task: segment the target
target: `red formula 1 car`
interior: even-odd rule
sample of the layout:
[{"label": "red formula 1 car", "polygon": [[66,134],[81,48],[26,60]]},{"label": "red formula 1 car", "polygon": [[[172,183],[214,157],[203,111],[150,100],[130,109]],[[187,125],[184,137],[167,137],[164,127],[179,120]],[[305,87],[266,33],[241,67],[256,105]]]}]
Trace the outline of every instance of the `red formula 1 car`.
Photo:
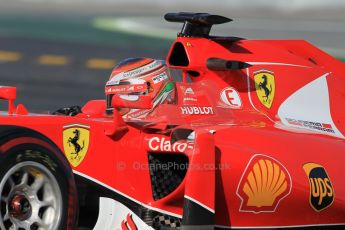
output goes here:
[{"label": "red formula 1 car", "polygon": [[[23,105],[14,106],[16,91],[13,87],[0,87],[0,97],[8,101],[10,109],[0,113],[0,193],[1,199],[0,228],[13,230],[46,229],[77,229],[77,225],[98,230],[119,229],[203,230],[215,229],[302,228],[345,229],[345,141],[345,111],[342,106],[345,100],[345,65],[305,41],[266,41],[248,40],[232,37],[218,37],[209,35],[212,25],[230,22],[228,18],[208,14],[172,13],[165,16],[167,21],[184,23],[183,27],[166,58],[168,68],[180,71],[182,80],[170,86],[175,95],[173,102],[154,106],[150,97],[139,93],[133,101],[115,94],[108,98],[108,107],[114,108],[110,114],[106,112],[107,105],[106,100],[90,101],[77,113],[70,116],[29,113]],[[124,119],[120,113],[120,109],[145,109],[150,115],[143,119]],[[137,88],[144,87],[139,82]]]}]

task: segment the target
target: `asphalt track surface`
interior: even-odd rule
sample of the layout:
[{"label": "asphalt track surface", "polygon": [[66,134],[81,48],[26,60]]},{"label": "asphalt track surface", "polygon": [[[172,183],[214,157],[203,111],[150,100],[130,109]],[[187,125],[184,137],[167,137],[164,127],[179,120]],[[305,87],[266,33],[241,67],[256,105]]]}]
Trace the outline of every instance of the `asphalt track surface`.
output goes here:
[{"label": "asphalt track surface", "polygon": [[[22,20],[16,21],[0,18],[0,85],[9,85],[17,87],[18,102],[25,104],[29,111],[35,111],[50,112],[62,107],[74,105],[82,105],[90,99],[104,99],[104,85],[117,61],[128,57],[139,56],[144,56],[158,58],[163,58],[169,47],[168,42],[152,39],[129,36],[122,33],[105,32],[96,30],[71,23],[67,24],[52,22],[53,31],[58,31],[55,36],[44,31],[37,31],[37,27],[45,31],[44,24],[31,19],[31,23]],[[28,27],[32,27],[28,33],[22,30]],[[13,31],[13,23],[17,29]],[[96,38],[89,39],[90,35]],[[67,32],[69,36],[64,36]]]},{"label": "asphalt track surface", "polygon": [[1,85],[8,85],[17,87],[18,102],[23,103],[31,110],[38,111],[53,111],[58,108],[73,105],[82,105],[87,101],[93,99],[103,99],[105,83],[117,61],[123,58],[133,56],[151,56],[163,58],[164,54],[163,50],[160,54],[138,49],[134,51],[130,51],[112,47],[100,46],[47,41],[36,39],[5,37],[0,37],[0,50],[7,50],[0,54],[0,77]]}]

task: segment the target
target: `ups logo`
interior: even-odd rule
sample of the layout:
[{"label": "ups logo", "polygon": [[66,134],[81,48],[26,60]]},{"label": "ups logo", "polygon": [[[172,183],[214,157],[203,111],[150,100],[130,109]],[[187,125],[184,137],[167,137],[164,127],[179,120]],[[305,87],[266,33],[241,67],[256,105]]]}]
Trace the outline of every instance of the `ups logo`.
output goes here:
[{"label": "ups logo", "polygon": [[310,204],[313,209],[318,212],[319,212],[328,207],[333,203],[334,199],[334,190],[331,182],[324,167],[318,164],[314,163],[308,163],[303,165],[303,168],[309,178],[310,188]]}]

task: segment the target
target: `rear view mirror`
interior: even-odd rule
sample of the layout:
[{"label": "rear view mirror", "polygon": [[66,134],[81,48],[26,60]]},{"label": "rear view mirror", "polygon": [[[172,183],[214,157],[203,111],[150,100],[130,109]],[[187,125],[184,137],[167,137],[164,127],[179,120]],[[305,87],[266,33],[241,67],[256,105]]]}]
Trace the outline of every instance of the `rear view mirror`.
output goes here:
[{"label": "rear view mirror", "polygon": [[0,99],[7,100],[8,102],[8,112],[9,114],[13,114],[15,109],[14,101],[16,98],[16,87],[2,86],[0,86]]},{"label": "rear view mirror", "polygon": [[151,96],[145,95],[114,95],[112,99],[112,106],[115,108],[122,108],[141,109],[150,109],[153,107],[152,100]]},{"label": "rear view mirror", "polygon": [[0,99],[9,100],[15,100],[16,98],[16,87],[4,86],[0,86]]}]

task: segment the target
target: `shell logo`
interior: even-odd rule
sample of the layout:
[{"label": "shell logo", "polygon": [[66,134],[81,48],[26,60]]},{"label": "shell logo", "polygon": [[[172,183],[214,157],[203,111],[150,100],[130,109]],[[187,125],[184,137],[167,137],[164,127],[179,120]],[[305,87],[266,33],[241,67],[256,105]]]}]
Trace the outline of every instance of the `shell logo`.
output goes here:
[{"label": "shell logo", "polygon": [[237,195],[241,198],[240,212],[252,212],[256,213],[265,212],[274,212],[283,199],[291,193],[292,183],[291,177],[287,169],[277,160],[271,157],[259,154],[255,154],[250,160],[243,174],[237,189]]}]

